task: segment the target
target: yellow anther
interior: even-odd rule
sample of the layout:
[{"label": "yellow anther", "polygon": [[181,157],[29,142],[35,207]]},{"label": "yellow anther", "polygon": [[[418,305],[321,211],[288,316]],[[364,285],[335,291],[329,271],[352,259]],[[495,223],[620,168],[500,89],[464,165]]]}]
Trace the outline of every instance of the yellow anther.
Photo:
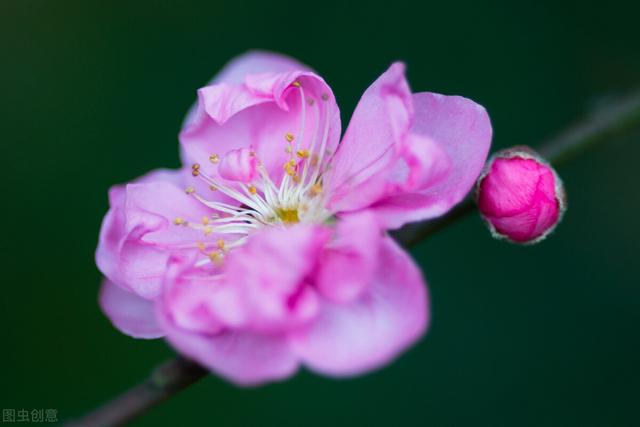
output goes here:
[{"label": "yellow anther", "polygon": [[292,177],[292,178],[295,183],[299,183],[300,181],[300,176],[296,174],[295,173]]},{"label": "yellow anther", "polygon": [[217,191],[217,187],[213,185],[210,185],[209,188],[211,191]]},{"label": "yellow anther", "polygon": [[323,101],[327,101],[329,99],[329,95],[325,93],[321,95],[321,98]]},{"label": "yellow anther", "polygon": [[196,190],[192,187],[188,187],[185,189],[185,193],[189,195],[193,194],[195,191]]},{"label": "yellow anther", "polygon": [[218,239],[216,243],[218,248],[221,250],[225,248],[225,241],[222,239]]},{"label": "yellow anther", "polygon": [[220,253],[216,251],[213,251],[208,254],[209,259],[213,262],[217,262],[216,263],[220,261]]},{"label": "yellow anther", "polygon": [[209,223],[209,217],[206,217],[206,216],[202,218],[202,224],[204,225],[208,225]]},{"label": "yellow anther", "polygon": [[285,148],[285,152],[287,153],[291,153],[292,151],[292,150],[291,146],[286,146]]},{"label": "yellow anther", "polygon": [[180,225],[185,224],[185,220],[184,219],[180,217],[176,217],[173,222],[174,222],[175,225]]},{"label": "yellow anther", "polygon": [[290,176],[294,176],[295,174],[295,168],[287,166],[285,169],[286,173]]},{"label": "yellow anther", "polygon": [[205,235],[206,236],[210,235],[213,231],[213,228],[210,226],[205,226],[203,230]]},{"label": "yellow anther", "polygon": [[300,87],[301,85],[299,81],[294,81],[292,84],[292,86],[296,87]]},{"label": "yellow anther", "polygon": [[313,195],[317,195],[321,193],[322,191],[322,185],[319,183],[314,183],[311,188],[311,192]]},{"label": "yellow anther", "polygon": [[197,245],[197,247],[200,251],[204,252],[206,248],[205,244],[202,242],[197,242],[196,247]]},{"label": "yellow anther", "polygon": [[249,193],[253,195],[257,193],[257,188],[255,186],[251,185],[249,185],[248,189]]},{"label": "yellow anther", "polygon": [[218,155],[214,153],[210,155],[209,159],[212,163],[217,164],[219,161],[220,160]]},{"label": "yellow anther", "polygon": [[294,169],[296,165],[296,161],[293,159],[291,159],[283,164],[283,169],[285,170]]},{"label": "yellow anther", "polygon": [[300,158],[305,159],[309,157],[310,155],[309,151],[307,150],[298,150],[297,152],[297,156]]},{"label": "yellow anther", "polygon": [[200,173],[200,165],[197,163],[196,163],[192,165],[192,175],[194,176],[198,176]]},{"label": "yellow anther", "polygon": [[285,134],[285,138],[287,142],[291,143],[294,139],[295,138],[293,134],[289,132],[288,132],[286,133]]}]

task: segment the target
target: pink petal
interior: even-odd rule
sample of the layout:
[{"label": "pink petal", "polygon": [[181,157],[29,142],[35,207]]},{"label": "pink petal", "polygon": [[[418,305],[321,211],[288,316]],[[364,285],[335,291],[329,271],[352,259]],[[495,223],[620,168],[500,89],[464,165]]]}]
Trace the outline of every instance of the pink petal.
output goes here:
[{"label": "pink petal", "polygon": [[492,129],[489,117],[485,109],[480,105],[468,99],[457,96],[446,96],[425,92],[414,95],[414,104],[416,113],[412,131],[420,135],[426,136],[438,142],[452,161],[451,173],[447,180],[436,186],[429,188],[426,194],[436,196],[444,200],[449,206],[453,206],[467,194],[475,182],[485,163],[492,139]]},{"label": "pink petal", "polygon": [[440,145],[430,138],[412,133],[405,141],[402,152],[402,162],[406,164],[407,172],[407,177],[395,191],[398,192],[404,192],[419,191],[423,189],[427,189],[441,182],[444,177],[445,179],[450,171],[451,165],[450,159]]},{"label": "pink petal", "polygon": [[307,329],[292,333],[291,340],[294,350],[301,360],[313,370],[325,374],[337,376],[355,375],[387,364],[419,338],[426,330],[428,319],[428,304],[425,283],[419,270],[407,253],[387,236],[381,249],[379,266],[374,280],[357,300],[346,304],[325,303],[319,315]]},{"label": "pink petal", "polygon": [[[126,197],[125,185],[118,185],[112,187],[109,191],[109,200],[110,208],[103,220],[100,232],[99,243],[96,253],[96,262],[101,272],[113,281],[120,283],[119,276],[119,272],[118,259],[117,255],[123,238],[125,234],[125,224],[124,205]],[[139,183],[146,183],[159,181],[164,182],[169,182],[180,186],[181,176],[181,172],[177,171],[159,169],[151,172],[135,181]]]},{"label": "pink petal", "polygon": [[465,197],[474,184],[484,165],[490,145],[492,136],[491,124],[486,110],[481,106],[468,99],[457,96],[447,96],[424,92],[413,95],[415,115],[412,131],[416,135],[434,141],[446,155],[449,163],[449,170],[447,174],[418,190],[403,194],[397,194],[380,201],[373,207],[389,228],[396,228],[408,222],[430,219],[442,215]]},{"label": "pink petal", "polygon": [[250,74],[271,73],[279,73],[291,71],[312,71],[309,67],[288,56],[273,52],[254,50],[241,55],[234,58],[225,65],[218,75],[213,78],[211,83],[240,83],[244,82],[246,76]]},{"label": "pink petal", "polygon": [[101,272],[113,282],[147,299],[151,299],[158,295],[161,289],[161,280],[170,251],[185,244],[194,245],[199,240],[203,240],[202,233],[187,227],[173,225],[173,221],[178,217],[188,221],[198,221],[211,213],[208,209],[184,192],[184,188],[176,185],[180,180],[181,171],[154,173],[126,186],[116,186],[110,190],[110,209],[103,222],[99,243],[96,253],[96,262]]},{"label": "pink petal", "polygon": [[[276,53],[265,51],[253,50],[245,53],[234,58],[227,63],[218,74],[213,77],[206,85],[209,86],[222,83],[233,84],[240,84],[244,83],[246,77],[251,74],[274,73],[280,73],[299,70],[302,71],[312,71],[309,67],[288,56]],[[196,112],[197,104],[194,104],[190,110],[183,124],[183,128],[192,121]]]},{"label": "pink petal", "polygon": [[397,155],[398,146],[408,133],[411,119],[413,114],[411,93],[404,75],[404,65],[396,62],[366,90],[356,108],[344,137],[331,163],[331,168],[325,177],[325,189],[330,196],[329,207],[334,211],[352,211],[371,205],[384,193],[390,172]]},{"label": "pink petal", "polygon": [[163,279],[163,292],[158,299],[162,299],[163,305],[177,327],[193,332],[199,332],[207,334],[216,334],[228,327],[242,326],[247,323],[247,313],[243,305],[234,279],[227,281],[224,275],[220,274],[220,268],[212,265],[206,266],[198,266],[196,262],[202,257],[198,250],[186,250],[172,253],[168,261]]},{"label": "pink petal", "polygon": [[297,225],[286,229],[270,228],[255,232],[246,244],[230,252],[223,266],[223,273],[227,282],[241,304],[248,322],[242,326],[258,331],[273,331],[293,328],[315,315],[316,309],[315,293],[308,290],[307,278],[318,263],[321,251],[329,236],[329,230],[323,226]]},{"label": "pink petal", "polygon": [[[198,105],[192,119],[185,125],[180,135],[183,163],[199,163],[205,172],[213,176],[217,175],[217,167],[208,160],[213,153],[221,156],[235,149],[253,149],[273,179],[277,184],[283,173],[283,164],[289,159],[285,149],[289,143],[285,136],[294,135],[294,145],[299,149],[308,149],[315,143],[319,148],[323,136],[328,134],[326,148],[329,152],[334,151],[339,139],[340,129],[339,110],[329,86],[318,76],[307,71],[293,71],[277,74],[253,74],[246,76],[244,84],[231,84],[225,83],[204,87],[198,91]],[[300,87],[293,87],[294,83],[300,83]],[[304,122],[304,133],[301,127]]]},{"label": "pink petal", "polygon": [[346,302],[357,298],[372,281],[379,261],[378,254],[383,232],[374,214],[365,211],[357,213],[342,215],[338,220],[334,239],[323,252],[315,281],[321,294],[326,298],[334,302]]},{"label": "pink petal", "polygon": [[294,374],[297,369],[298,361],[290,349],[286,339],[280,335],[263,335],[250,332],[238,331],[228,331],[215,334],[206,334],[194,332],[178,327],[166,310],[160,299],[157,308],[159,322],[167,332],[167,339],[180,353],[192,359],[230,381],[239,385],[249,386],[271,381],[284,379]]},{"label": "pink petal", "polygon": [[214,312],[212,308],[218,305],[223,305],[225,312],[234,311],[233,301],[225,298],[226,288],[222,282],[220,275],[214,276],[206,275],[193,271],[181,277],[175,273],[175,267],[170,266],[166,276],[164,292],[159,298],[163,299],[165,306],[170,313],[175,326],[186,331],[197,332],[208,334],[219,333],[224,329],[224,323]]},{"label": "pink petal", "polygon": [[99,296],[99,303],[101,308],[116,328],[125,334],[135,338],[149,339],[158,338],[164,336],[164,332],[157,323],[154,310],[153,302],[144,299],[114,284],[107,279],[105,279],[102,285]]},{"label": "pink petal", "polygon": [[247,183],[255,179],[257,174],[257,161],[255,157],[249,149],[244,148],[242,149],[232,150],[223,157],[219,167],[219,172],[222,177],[227,180],[236,181]]}]

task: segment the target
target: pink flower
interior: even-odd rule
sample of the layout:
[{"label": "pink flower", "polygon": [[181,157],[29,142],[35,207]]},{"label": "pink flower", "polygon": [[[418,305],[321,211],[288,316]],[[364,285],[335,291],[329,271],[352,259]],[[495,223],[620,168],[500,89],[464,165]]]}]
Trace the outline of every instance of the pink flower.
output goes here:
[{"label": "pink flower", "polygon": [[440,217],[467,194],[482,169],[491,140],[491,126],[485,109],[468,99],[423,92],[412,94],[404,77],[404,65],[395,63],[364,92],[341,142],[340,114],[332,91],[320,76],[290,58],[269,53],[253,52],[235,59],[207,86],[198,91],[198,101],[189,114],[180,135],[182,158],[188,168],[175,172],[156,172],[110,192],[111,208],[104,221],[97,256],[98,265],[107,278],[100,296],[102,308],[119,330],[138,338],[166,337],[177,350],[233,382],[246,385],[282,379],[292,375],[301,364],[317,372],[335,376],[356,375],[389,363],[426,331],[429,316],[426,285],[416,264],[385,232],[411,221]]},{"label": "pink flower", "polygon": [[486,169],[478,180],[476,197],[479,209],[494,237],[508,240],[515,243],[533,244],[541,241],[553,230],[560,220],[565,209],[565,192],[561,181],[552,167],[528,148],[519,148],[504,150],[495,154],[487,165]]}]

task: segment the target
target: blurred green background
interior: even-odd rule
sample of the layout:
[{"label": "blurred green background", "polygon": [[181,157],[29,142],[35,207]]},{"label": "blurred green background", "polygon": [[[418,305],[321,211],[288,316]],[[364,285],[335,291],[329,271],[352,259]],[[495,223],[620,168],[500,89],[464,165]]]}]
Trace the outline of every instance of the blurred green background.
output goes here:
[{"label": "blurred green background", "polygon": [[[516,144],[536,145],[607,99],[640,86],[639,2],[475,1],[299,2],[199,1],[65,1],[3,0],[0,7],[2,190],[1,394],[1,408],[57,408],[61,419],[78,416],[144,378],[152,367],[173,354],[163,341],[136,341],[118,333],[100,312],[96,300],[100,277],[93,260],[100,221],[107,208],[107,188],[156,168],[178,166],[177,132],[197,90],[230,58],[254,47],[292,54],[317,69],[335,89],[346,122],[362,91],[396,58],[406,61],[412,89],[466,95],[487,107],[495,129],[494,149]],[[433,326],[417,346],[385,369],[357,379],[333,380],[302,372],[290,381],[254,389],[239,389],[211,376],[143,417],[135,425],[294,426],[373,426],[406,425],[455,426],[640,426],[640,266],[639,177],[639,134],[598,147],[558,171],[566,182],[571,209],[553,237],[538,246],[521,248],[492,240],[475,214],[439,233],[412,250],[429,281],[433,302]]]}]

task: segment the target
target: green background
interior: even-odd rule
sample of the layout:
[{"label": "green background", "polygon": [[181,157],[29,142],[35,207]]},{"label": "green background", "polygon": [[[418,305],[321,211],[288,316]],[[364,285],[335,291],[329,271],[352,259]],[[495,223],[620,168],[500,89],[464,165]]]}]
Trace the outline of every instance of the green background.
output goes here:
[{"label": "green background", "polygon": [[[153,168],[178,166],[177,135],[182,119],[200,87],[230,58],[253,47],[285,52],[313,66],[333,86],[346,122],[362,91],[395,59],[405,60],[412,89],[466,95],[487,107],[495,129],[494,149],[517,144],[537,145],[605,100],[640,86],[640,43],[637,2],[478,1],[294,2],[203,1],[199,2],[3,0],[0,6],[0,107],[2,195],[2,285],[0,301],[1,408],[58,408],[60,418],[76,417],[142,379],[153,366],[174,354],[163,341],[136,341],[117,332],[100,312],[96,300],[100,277],[93,260],[100,221],[107,208],[106,191],[110,185],[132,179]],[[215,377],[207,378],[137,421],[135,425],[292,426],[368,426],[411,425],[448,426],[640,426],[640,369],[639,190],[640,136],[611,140],[558,170],[567,185],[570,207],[564,222],[550,239],[535,247],[518,247],[492,240],[475,214],[420,244],[412,253],[425,272],[433,299],[433,326],[417,346],[384,369],[357,379],[334,380],[302,372],[289,381],[255,389],[238,389]]]}]

